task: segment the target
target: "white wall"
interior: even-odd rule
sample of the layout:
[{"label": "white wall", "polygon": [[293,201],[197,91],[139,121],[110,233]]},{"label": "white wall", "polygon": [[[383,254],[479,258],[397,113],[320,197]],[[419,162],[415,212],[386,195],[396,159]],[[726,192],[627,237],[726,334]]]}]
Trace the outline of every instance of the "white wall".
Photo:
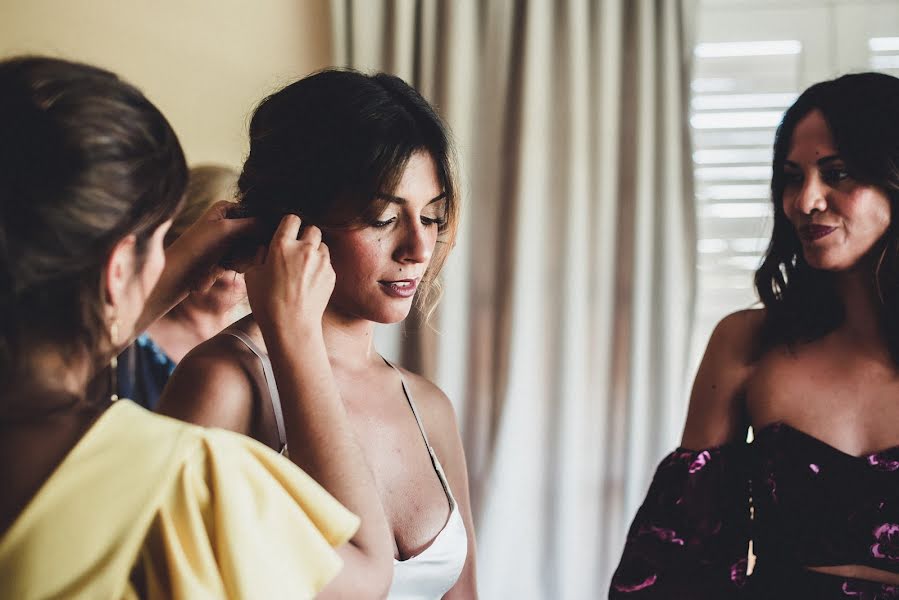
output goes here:
[{"label": "white wall", "polygon": [[215,161],[239,167],[247,150],[247,123],[253,107],[267,94],[292,79],[328,65],[330,58],[330,18],[327,0],[265,0],[257,3],[241,0],[81,0],[74,2],[56,0],[0,0],[0,58],[23,53],[38,53],[87,62],[110,69],[137,86],[163,111],[180,137],[190,163]]}]

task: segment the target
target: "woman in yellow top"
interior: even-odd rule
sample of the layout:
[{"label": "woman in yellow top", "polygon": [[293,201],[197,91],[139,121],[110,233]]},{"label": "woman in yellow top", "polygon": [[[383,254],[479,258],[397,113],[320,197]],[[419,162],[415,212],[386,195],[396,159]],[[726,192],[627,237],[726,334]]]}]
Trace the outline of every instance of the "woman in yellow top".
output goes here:
[{"label": "woman in yellow top", "polygon": [[[354,551],[366,553],[371,534],[350,511],[365,517],[364,501],[373,491],[358,488],[371,478],[354,446],[336,393],[320,375],[328,366],[327,357],[307,351],[300,362],[283,340],[315,338],[334,279],[326,251],[311,228],[298,240],[298,218],[285,219],[263,260],[246,277],[253,306],[271,351],[285,371],[285,393],[303,393],[315,413],[284,415],[289,439],[329,434],[340,451],[329,455],[304,453],[306,471],[329,488],[334,498],[295,465],[260,444],[231,432],[207,430],[150,413],[131,402],[92,398],[91,388],[103,375],[103,365],[140,330],[183,298],[189,289],[207,289],[214,281],[224,249],[254,225],[250,220],[224,218],[226,203],[218,205],[164,252],[163,239],[183,194],[187,168],[176,136],[160,112],[135,89],[107,71],[59,60],[35,57],[0,61],[0,482],[0,598],[309,598],[338,572],[341,562],[333,548],[349,540]],[[268,324],[291,322],[276,333]]]}]

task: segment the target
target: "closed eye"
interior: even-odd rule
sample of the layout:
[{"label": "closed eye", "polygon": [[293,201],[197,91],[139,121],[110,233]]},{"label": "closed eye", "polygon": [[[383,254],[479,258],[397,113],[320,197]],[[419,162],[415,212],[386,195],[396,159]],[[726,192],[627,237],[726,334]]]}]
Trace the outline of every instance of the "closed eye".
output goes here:
[{"label": "closed eye", "polygon": [[446,224],[446,218],[444,217],[433,218],[425,217],[421,217],[422,224],[428,226],[437,224],[438,228],[444,228]]},{"label": "closed eye", "polygon": [[383,228],[396,221],[396,217],[393,217],[386,220],[380,221],[382,220],[373,220],[369,223],[372,227],[379,228]]}]

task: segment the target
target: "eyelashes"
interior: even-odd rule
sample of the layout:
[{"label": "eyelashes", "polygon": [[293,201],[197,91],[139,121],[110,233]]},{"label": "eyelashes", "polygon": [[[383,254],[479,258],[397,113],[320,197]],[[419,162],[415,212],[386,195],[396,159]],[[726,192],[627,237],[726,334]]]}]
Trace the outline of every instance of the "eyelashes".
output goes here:
[{"label": "eyelashes", "polygon": [[792,172],[784,172],[782,176],[784,185],[787,186],[792,185],[796,185],[800,183],[802,179],[802,175],[798,173]]},{"label": "eyelashes", "polygon": [[445,216],[443,217],[433,218],[421,217],[421,221],[424,225],[428,226],[433,225],[437,225],[438,229],[442,231],[447,226],[447,220]]},{"label": "eyelashes", "polygon": [[[423,225],[428,226],[436,225],[441,232],[446,227],[447,221],[445,217],[433,218],[425,217],[421,217],[421,221]],[[384,228],[397,221],[397,217],[392,217],[385,220],[370,220],[369,225],[375,228]]]},{"label": "eyelashes", "polygon": [[829,169],[822,172],[822,177],[826,182],[831,183],[838,183],[848,178],[850,174],[844,169]]},{"label": "eyelashes", "polygon": [[[850,177],[849,172],[843,168],[828,168],[821,171],[821,178],[827,185],[836,185]],[[784,171],[782,175],[784,186],[794,186],[801,185],[804,177],[801,173],[790,171]]]}]

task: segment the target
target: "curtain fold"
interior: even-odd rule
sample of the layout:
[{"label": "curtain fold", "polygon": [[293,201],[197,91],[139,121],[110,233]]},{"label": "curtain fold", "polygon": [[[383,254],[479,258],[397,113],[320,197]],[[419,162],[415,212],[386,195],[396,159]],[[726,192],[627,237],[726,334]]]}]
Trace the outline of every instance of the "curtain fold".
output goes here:
[{"label": "curtain fold", "polygon": [[439,383],[456,405],[467,453],[479,547],[479,587],[483,598],[578,599],[604,597],[630,521],[645,492],[656,462],[678,441],[686,406],[686,373],[695,284],[695,219],[687,112],[690,3],[666,0],[450,1],[428,0],[331,0],[335,63],[367,71],[388,71],[405,78],[435,104],[455,135],[463,178],[463,218],[458,243],[444,270],[445,295],[430,322],[415,314],[402,325],[378,329],[377,340],[382,352]]}]

